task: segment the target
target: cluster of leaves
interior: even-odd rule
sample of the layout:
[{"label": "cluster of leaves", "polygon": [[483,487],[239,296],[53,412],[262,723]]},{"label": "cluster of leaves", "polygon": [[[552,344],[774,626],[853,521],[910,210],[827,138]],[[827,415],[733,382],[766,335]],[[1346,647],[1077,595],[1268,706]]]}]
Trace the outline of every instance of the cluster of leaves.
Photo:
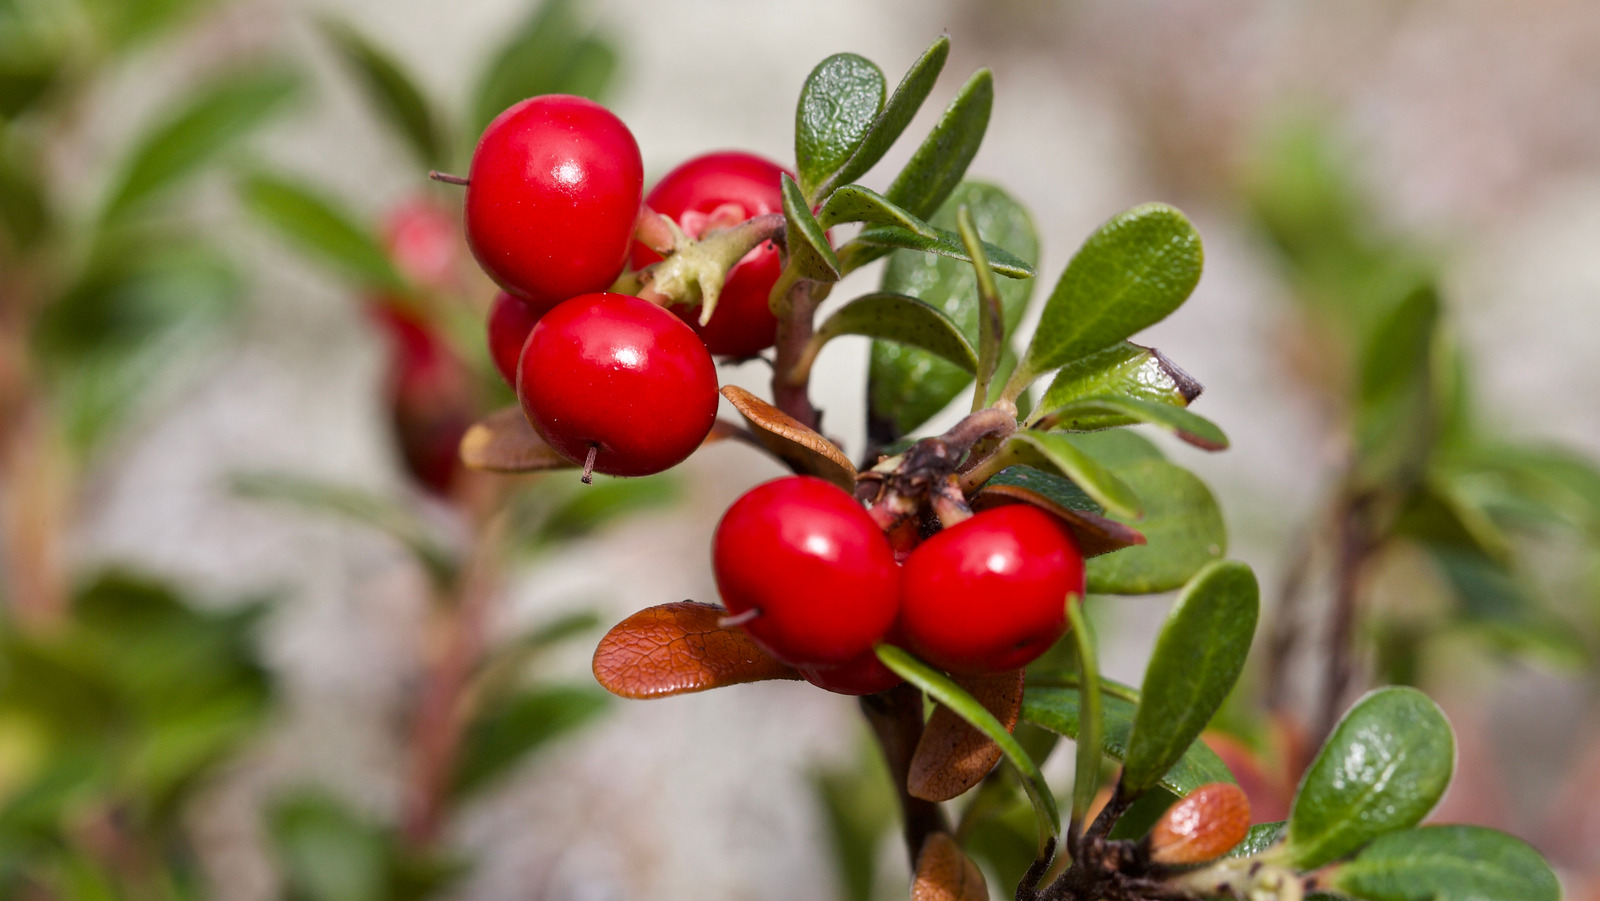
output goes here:
[{"label": "cluster of leaves", "polygon": [[[1360,610],[1361,634],[1370,635],[1380,681],[1420,685],[1429,647],[1465,635],[1495,653],[1531,657],[1578,672],[1588,668],[1600,646],[1592,562],[1600,558],[1600,467],[1574,453],[1546,445],[1519,443],[1506,435],[1505,423],[1477,408],[1472,396],[1470,362],[1454,336],[1441,290],[1438,255],[1406,236],[1387,233],[1332,151],[1323,129],[1305,122],[1284,130],[1249,186],[1254,221],[1275,250],[1305,321],[1298,358],[1305,379],[1344,414],[1350,456],[1332,491],[1326,525],[1304,549],[1297,583],[1303,591],[1306,567],[1324,555],[1345,587],[1336,604]],[[1359,577],[1403,552],[1425,560],[1431,583],[1408,591],[1442,600],[1440,604],[1380,610],[1352,595]],[[1353,675],[1347,670],[1330,674],[1329,695],[1341,692]],[[1285,645],[1304,625],[1292,616],[1279,624]],[[1333,640],[1349,644],[1356,636],[1354,626]],[[1292,611],[1299,600],[1298,592],[1287,599]]]}]

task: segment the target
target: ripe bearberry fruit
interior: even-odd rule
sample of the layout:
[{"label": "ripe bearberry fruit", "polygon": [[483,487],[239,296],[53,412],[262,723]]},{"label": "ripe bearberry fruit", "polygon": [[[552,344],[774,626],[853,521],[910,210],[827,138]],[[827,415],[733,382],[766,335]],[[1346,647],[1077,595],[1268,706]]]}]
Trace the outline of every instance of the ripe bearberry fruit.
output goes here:
[{"label": "ripe bearberry fruit", "polygon": [[462,436],[475,417],[475,400],[467,366],[432,325],[414,311],[394,301],[379,298],[369,303],[368,312],[386,336],[389,347],[387,386],[391,425],[405,467],[421,485],[439,495],[449,494],[461,470],[458,448]]},{"label": "ripe bearberry fruit", "polygon": [[1184,865],[1201,863],[1221,857],[1247,836],[1251,822],[1250,804],[1245,793],[1239,786],[1229,783],[1210,783],[1199,787],[1167,809],[1147,839],[1151,861],[1168,865]]},{"label": "ripe bearberry fruit", "polygon": [[487,316],[487,338],[492,361],[509,386],[515,388],[517,369],[523,347],[536,321],[557,304],[523,299],[502,291],[496,294]]},{"label": "ripe bearberry fruit", "polygon": [[459,226],[454,216],[426,197],[417,197],[394,208],[385,219],[383,230],[384,245],[399,272],[415,284],[435,290],[448,290],[452,285],[461,248]]},{"label": "ripe bearberry fruit", "polygon": [[628,254],[642,198],[643,171],[639,148],[627,127],[613,113],[587,99],[565,95],[546,95],[527,99],[505,110],[486,128],[472,157],[465,200],[465,230],[470,248],[485,271],[506,291],[536,300],[555,301],[608,288],[621,271]]},{"label": "ripe bearberry fruit", "polygon": [[899,571],[888,543],[865,509],[850,495],[832,484],[812,477],[795,476],[764,483],[745,494],[727,510],[717,528],[713,543],[713,568],[721,598],[732,615],[752,614],[743,626],[755,640],[776,657],[792,665],[852,663],[886,635],[895,620],[899,602]]},{"label": "ripe bearberry fruit", "polygon": [[860,696],[880,693],[901,684],[904,680],[881,662],[871,650],[845,663],[833,665],[819,664],[806,664],[795,667],[807,681],[816,686],[835,693]]},{"label": "ripe bearberry fruit", "polygon": [[[781,181],[784,170],[779,165],[756,155],[739,152],[718,152],[690,159],[665,175],[644,200],[649,209],[675,220],[691,238],[697,238],[712,225],[726,227],[750,218],[782,210]],[[750,251],[729,273],[709,324],[699,325],[700,307],[674,306],[672,310],[687,321],[703,339],[712,354],[748,357],[774,344],[777,322],[768,305],[768,296],[781,271],[781,259],[775,245],[768,242]],[[630,265],[637,270],[662,258],[640,243],[634,243]]]},{"label": "ripe bearberry fruit", "polygon": [[1018,504],[987,510],[930,537],[910,553],[904,565],[902,613],[899,626],[912,650],[926,661],[954,673],[976,674],[1006,671],[1025,665],[1047,650],[1066,631],[1065,604],[1070,593],[1082,597],[1085,582],[1082,557],[1070,532],[1050,515],[1034,507]]},{"label": "ripe bearberry fruit", "polygon": [[613,475],[636,476],[660,472],[684,460],[703,442],[714,422],[719,398],[714,365],[703,344],[685,324],[661,308],[634,296],[593,292],[566,300],[538,319],[522,349],[516,384],[520,403],[532,426],[553,448],[574,462],[583,463],[594,449],[593,470]]}]

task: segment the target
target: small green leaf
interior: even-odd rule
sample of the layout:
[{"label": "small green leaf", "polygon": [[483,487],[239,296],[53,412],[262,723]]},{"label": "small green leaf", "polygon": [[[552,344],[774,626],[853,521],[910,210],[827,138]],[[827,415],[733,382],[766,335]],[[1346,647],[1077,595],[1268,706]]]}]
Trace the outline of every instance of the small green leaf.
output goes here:
[{"label": "small green leaf", "polygon": [[1561,887],[1552,869],[1536,849],[1517,838],[1492,829],[1467,825],[1439,825],[1403,830],[1378,837],[1351,861],[1335,869],[1330,886],[1361,901],[1560,901]]},{"label": "small green leaf", "polygon": [[[870,361],[867,395],[869,434],[877,445],[891,444],[937,414],[972,382],[971,374],[926,352],[887,342],[874,342]],[[882,291],[914,296],[938,308],[958,324],[970,342],[979,338],[978,301],[973,268],[952,258],[898,250],[890,255],[883,277]],[[976,230],[1024,259],[1037,258],[1038,244],[1033,225],[1025,209],[998,187],[975,182],[964,182],[932,219],[932,224],[949,229],[958,227],[958,210],[963,205],[969,208]],[[1015,328],[1028,302],[1033,281],[1007,279],[997,285],[1007,332]]]},{"label": "small green leaf", "polygon": [[795,132],[797,167],[802,195],[808,202],[819,198],[819,189],[848,164],[863,144],[884,106],[886,90],[885,76],[874,63],[856,54],[841,53],[824,59],[809,75],[802,89],[797,106]]},{"label": "small green leaf", "polygon": [[1441,330],[1441,302],[1433,285],[1424,285],[1403,298],[1376,324],[1363,346],[1354,423],[1358,475],[1369,484],[1398,479],[1417,481],[1435,447],[1439,430],[1439,410],[1435,401],[1435,358]]},{"label": "small green leaf", "polygon": [[1289,856],[1297,868],[1311,870],[1350,854],[1378,836],[1417,824],[1435,805],[1449,783],[1454,768],[1455,742],[1449,723],[1433,701],[1415,689],[1389,686],[1369,693],[1348,711],[1317,755],[1303,779],[1293,803],[1288,836]]},{"label": "small green leaf", "polygon": [[1199,571],[1180,595],[1159,635],[1146,670],[1119,791],[1126,797],[1135,797],[1149,791],[1196,740],[1218,710],[1240,676],[1255,632],[1259,609],[1259,587],[1251,568],[1237,561],[1218,561]]},{"label": "small green leaf", "polygon": [[1101,752],[1105,730],[1102,695],[1094,642],[1082,612],[1080,597],[1068,596],[1066,603],[1066,612],[1079,666],[1079,735],[1081,739],[1077,744],[1071,821],[1074,828],[1081,828],[1092,805],[1099,787]]},{"label": "small green leaf", "polygon": [[816,216],[822,228],[829,229],[841,223],[858,222],[882,226],[896,226],[930,238],[935,237],[937,231],[927,223],[873,191],[859,185],[845,185],[832,192]]},{"label": "small green leaf", "polygon": [[619,60],[616,52],[601,34],[578,20],[576,0],[545,0],[523,26],[513,31],[482,74],[474,93],[471,137],[476,137],[501,112],[522,100],[539,95],[556,93],[573,94],[600,101],[613,81]]},{"label": "small green leaf", "polygon": [[[1079,695],[1076,685],[1058,685],[1030,678],[1024,692],[1022,719],[1061,735],[1076,739],[1079,733]],[[1161,779],[1159,785],[1181,797],[1206,783],[1235,781],[1222,760],[1202,742],[1195,742]],[[1125,758],[1137,704],[1127,698],[1138,696],[1133,688],[1102,679],[1102,695],[1105,729],[1100,748],[1107,757],[1120,761]]]},{"label": "small green leaf", "polygon": [[1140,497],[1120,478],[1089,455],[1082,451],[1063,435],[1029,431],[1013,434],[1002,453],[1012,453],[1016,462],[1058,472],[1077,484],[1111,514],[1138,521],[1145,513]]},{"label": "small green leaf", "polygon": [[244,179],[240,189],[245,207],[296,247],[321,259],[364,287],[405,291],[407,286],[390,258],[370,232],[358,225],[330,201],[295,183],[267,175],[257,175]]},{"label": "small green leaf", "polygon": [[[1034,420],[1042,419],[1054,411],[1080,400],[1103,396],[1124,396],[1183,408],[1201,394],[1202,386],[1155,349],[1124,342],[1073,361],[1060,370],[1038,406]],[[1080,418],[1080,427],[1086,430],[1109,428],[1132,424],[1138,420],[1124,414]]]},{"label": "small green leaf", "polygon": [[[545,548],[586,537],[622,518],[646,511],[675,505],[682,497],[681,484],[669,473],[639,478],[620,478],[597,476],[592,484],[569,488],[565,497],[555,498],[556,504],[535,527],[529,527],[529,545],[535,548]],[[547,503],[554,493],[548,485],[541,494]]]},{"label": "small green leaf", "polygon": [[850,157],[818,190],[817,197],[828,197],[835,187],[848,184],[867,172],[879,161],[908,125],[929,94],[948,56],[950,42],[948,36],[940,35],[930,46],[905,75]]},{"label": "small green leaf", "polygon": [[467,798],[491,786],[534,751],[591,720],[605,709],[611,697],[605,691],[589,687],[547,687],[518,694],[481,712],[466,733],[461,757],[454,775],[453,793],[459,798]]},{"label": "small green leaf", "polygon": [[1252,825],[1245,838],[1228,853],[1228,857],[1244,857],[1262,853],[1280,842],[1288,828],[1287,820]]},{"label": "small green leaf", "polygon": [[1172,433],[1181,440],[1203,449],[1213,451],[1226,449],[1229,445],[1226,435],[1211,421],[1185,408],[1131,397],[1106,395],[1081,399],[1053,410],[1034,423],[1036,428],[1078,431],[1089,431],[1104,428],[1100,423],[1113,417],[1156,425]]},{"label": "small green leaf", "polygon": [[965,249],[972,260],[979,300],[979,363],[974,392],[973,411],[980,409],[986,405],[990,392],[990,383],[1000,363],[1006,340],[1003,308],[994,276],[978,232],[972,221],[969,208],[962,206],[958,208],[958,230]]},{"label": "small green leaf", "polygon": [[788,264],[802,278],[826,282],[838,281],[841,274],[839,261],[827,239],[825,232],[811,212],[809,205],[802,195],[801,189],[786,172],[782,180],[782,196],[787,225],[787,240]]},{"label": "small green leaf", "polygon": [[993,77],[989,69],[979,69],[960,89],[937,123],[885,193],[889,199],[920,217],[927,217],[937,211],[960,182],[983,140],[993,104]]},{"label": "small green leaf", "polygon": [[106,220],[118,219],[140,205],[151,200],[215,159],[220,153],[262,125],[296,93],[300,80],[288,70],[264,67],[208,83],[156,127],[142,137],[124,163],[122,175],[109,195],[105,210]]},{"label": "small green leaf", "polygon": [[977,368],[977,356],[958,326],[937,308],[912,297],[887,293],[874,293],[857,298],[828,317],[818,329],[813,339],[814,347],[841,335],[860,335],[919,348],[961,367],[964,371],[971,372]]},{"label": "small green leaf", "polygon": [[[971,260],[957,233],[938,228],[932,229],[931,234],[922,234],[899,226],[878,226],[866,229],[841,249],[841,262],[846,271],[851,271],[878,257],[880,249],[905,249],[949,257],[969,264]],[[983,246],[990,258],[991,270],[1009,278],[1028,279],[1034,275],[1033,265],[986,241]]]},{"label": "small green leaf", "polygon": [[421,89],[393,56],[374,44],[350,24],[332,19],[323,19],[321,28],[347,63],[359,77],[370,98],[381,114],[406,142],[421,164],[429,168],[442,168],[448,165],[448,143],[442,118],[429,102]]},{"label": "small green leaf", "polygon": [[[1097,594],[1147,594],[1171,590],[1182,586],[1205,565],[1221,558],[1227,551],[1227,533],[1221,510],[1207,486],[1195,474],[1155,456],[1113,463],[1109,469],[1145,501],[1144,516],[1138,520],[1107,514],[1140,530],[1147,543],[1093,558],[1086,565],[1089,592]],[[1133,436],[1131,432],[1117,431],[1085,436],[1071,436],[1081,449],[1087,445],[1079,439],[1087,437]]]},{"label": "small green leaf", "polygon": [[1044,308],[1038,328],[1010,385],[1019,391],[1039,375],[1116,344],[1166,317],[1186,300],[1200,278],[1203,256],[1199,234],[1178,210],[1161,204],[1144,204],[1114,217],[1089,237],[1068,264]]},{"label": "small green leaf", "polygon": [[924,691],[933,699],[961,717],[996,743],[1014,768],[1034,807],[1039,823],[1040,841],[1059,836],[1061,829],[1059,814],[1052,794],[1036,764],[1016,740],[985,707],[947,676],[930,667],[902,649],[886,644],[876,646],[877,657],[894,672]]}]

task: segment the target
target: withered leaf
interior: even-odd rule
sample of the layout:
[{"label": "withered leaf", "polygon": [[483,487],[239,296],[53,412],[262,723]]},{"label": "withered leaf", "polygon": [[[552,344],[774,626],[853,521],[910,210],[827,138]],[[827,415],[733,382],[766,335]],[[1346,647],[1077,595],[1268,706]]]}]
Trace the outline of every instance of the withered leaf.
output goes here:
[{"label": "withered leaf", "polygon": [[988,901],[989,897],[985,880],[979,868],[962,850],[948,833],[935,832],[926,839],[918,856],[911,894],[912,901]]},{"label": "withered leaf", "polygon": [[761,649],[739,628],[718,625],[726,610],[718,606],[685,601],[656,606],[637,612],[611,629],[600,641],[593,658],[593,673],[602,687],[622,697],[644,699],[696,692],[727,685],[775,679],[800,679],[799,674]]},{"label": "withered leaf", "polygon": [[[520,406],[513,406],[496,411],[470,427],[460,441],[459,450],[462,461],[468,468],[499,473],[526,473],[577,468],[582,464],[567,459],[544,441],[528,422]],[[705,440],[706,444],[730,438],[750,439],[744,428],[718,419]]]},{"label": "withered leaf", "polygon": [[722,393],[751,425],[756,441],[798,473],[820,477],[836,484],[848,491],[853,490],[858,471],[839,447],[821,435],[760,398],[735,385],[724,385]]},{"label": "withered leaf", "polygon": [[[953,799],[979,783],[1003,756],[999,746],[952,711],[942,705],[936,707],[925,726],[911,761],[906,788],[913,797],[938,802]],[[954,680],[993,714],[1008,731],[1014,730],[1022,704],[1024,672],[1019,669],[1007,672],[974,676],[951,676]]]},{"label": "withered leaf", "polygon": [[970,498],[970,506],[976,511],[1011,503],[1027,503],[1053,514],[1064,522],[1073,534],[1084,557],[1092,557],[1135,545],[1146,544],[1144,535],[1132,527],[1092,512],[1072,509],[1057,503],[1042,495],[1019,486],[990,484]]}]

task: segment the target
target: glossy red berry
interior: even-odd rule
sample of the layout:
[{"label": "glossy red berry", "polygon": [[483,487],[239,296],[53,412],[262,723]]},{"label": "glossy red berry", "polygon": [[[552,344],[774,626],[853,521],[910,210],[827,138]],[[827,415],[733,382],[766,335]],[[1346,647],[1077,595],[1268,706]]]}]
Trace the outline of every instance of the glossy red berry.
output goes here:
[{"label": "glossy red berry", "polygon": [[[726,227],[757,215],[782,211],[781,180],[784,170],[776,163],[745,152],[720,152],[693,158],[666,174],[645,199],[645,206],[676,221],[690,237],[698,238],[709,226]],[[700,334],[713,355],[750,356],[774,344],[777,322],[768,305],[768,296],[781,271],[780,254],[770,241],[752,250],[730,271],[709,324],[699,325],[700,307],[675,306],[671,308]],[[642,244],[635,242],[630,263],[636,270],[662,259]]]},{"label": "glossy red berry", "polygon": [[621,476],[645,475],[665,470],[689,456],[707,436],[714,421],[719,397],[714,365],[703,344],[686,325],[663,309],[634,296],[593,292],[569,299],[539,318],[522,349],[516,384],[519,401],[532,426],[553,448],[574,462],[583,463],[592,447],[597,448],[594,471]]},{"label": "glossy red berry", "polygon": [[718,525],[713,542],[713,567],[722,602],[733,615],[760,611],[743,626],[754,639],[775,656],[793,665],[852,663],[885,636],[895,621],[899,600],[899,571],[888,543],[865,509],[845,491],[819,478],[793,476],[765,483],[749,491],[729,508]]},{"label": "glossy red berry", "polygon": [[461,250],[459,225],[454,216],[427,198],[415,198],[393,209],[385,219],[383,231],[384,245],[400,273],[417,285],[436,290],[446,290],[452,287]]},{"label": "glossy red berry", "polygon": [[846,663],[834,665],[809,664],[795,667],[807,681],[816,686],[835,693],[860,696],[880,693],[901,684],[904,680],[883,664],[871,650]]},{"label": "glossy red berry", "polygon": [[487,341],[493,364],[508,384],[515,389],[517,369],[523,347],[536,322],[557,304],[523,299],[501,291],[496,294],[487,316]]},{"label": "glossy red berry", "polygon": [[904,566],[902,614],[899,626],[912,650],[926,661],[951,672],[974,674],[1000,672],[1023,666],[1047,650],[1066,631],[1065,604],[1069,594],[1083,595],[1084,585],[1083,559],[1070,532],[1049,514],[1031,506],[1016,504],[988,510],[930,537],[909,554]]},{"label": "glossy red berry", "polygon": [[465,227],[469,245],[482,268],[505,290],[531,299],[557,300],[607,289],[620,273],[629,252],[642,196],[643,172],[639,148],[627,127],[607,109],[584,98],[564,95],[545,95],[525,100],[504,111],[486,128],[473,155],[465,201]]},{"label": "glossy red berry", "polygon": [[378,298],[367,309],[388,340],[389,350],[387,389],[392,429],[405,467],[420,484],[438,494],[449,494],[461,471],[458,446],[475,413],[473,392],[467,366],[429,323],[404,305]]}]

